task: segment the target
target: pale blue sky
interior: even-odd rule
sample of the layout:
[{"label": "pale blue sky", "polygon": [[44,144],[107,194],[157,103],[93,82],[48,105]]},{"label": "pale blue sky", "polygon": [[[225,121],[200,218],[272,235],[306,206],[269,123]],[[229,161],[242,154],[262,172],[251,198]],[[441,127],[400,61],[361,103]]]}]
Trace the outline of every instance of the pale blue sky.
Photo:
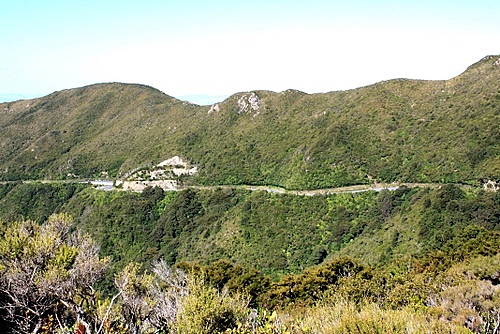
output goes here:
[{"label": "pale blue sky", "polygon": [[7,94],[29,94],[44,95],[58,90],[102,82],[124,82],[150,85],[176,97],[191,95],[224,95],[244,91],[262,89],[280,91],[291,88],[310,93],[349,89],[393,78],[447,79],[459,74],[469,65],[489,54],[500,54],[500,2],[483,0],[457,1],[424,0],[414,1],[324,1],[318,0],[296,1],[234,1],[84,0],[0,0],[0,96]]}]

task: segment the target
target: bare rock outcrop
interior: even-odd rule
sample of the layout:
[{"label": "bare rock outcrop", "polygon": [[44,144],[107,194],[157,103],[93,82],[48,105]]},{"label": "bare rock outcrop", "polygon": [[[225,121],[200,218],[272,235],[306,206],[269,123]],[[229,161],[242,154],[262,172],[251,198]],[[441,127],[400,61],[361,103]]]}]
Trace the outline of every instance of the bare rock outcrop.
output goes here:
[{"label": "bare rock outcrop", "polygon": [[483,184],[483,189],[487,191],[491,191],[496,192],[500,190],[500,184],[496,184],[498,183],[496,181],[488,180]]},{"label": "bare rock outcrop", "polygon": [[254,115],[258,114],[258,111],[260,109],[261,101],[260,99],[255,92],[253,92],[249,94],[245,94],[237,101],[238,109],[238,114],[246,113],[247,112],[252,111],[257,112]]},{"label": "bare rock outcrop", "polygon": [[217,104],[212,105],[209,110],[208,113],[209,114],[213,113],[214,112],[218,112],[220,111],[220,107],[219,103],[215,103]]}]

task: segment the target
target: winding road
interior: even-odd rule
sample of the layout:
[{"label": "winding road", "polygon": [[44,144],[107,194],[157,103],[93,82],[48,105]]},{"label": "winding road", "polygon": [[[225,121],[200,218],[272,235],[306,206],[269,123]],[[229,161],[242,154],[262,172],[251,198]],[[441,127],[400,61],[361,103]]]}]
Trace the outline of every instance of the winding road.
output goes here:
[{"label": "winding road", "polygon": [[[229,185],[207,186],[180,186],[175,189],[164,189],[167,191],[178,191],[188,189],[219,189],[223,188],[230,189],[241,189],[253,191],[265,191],[269,193],[297,195],[302,196],[307,196],[324,195],[346,193],[357,193],[369,191],[380,191],[384,190],[393,191],[401,187],[416,188],[439,188],[445,185],[436,183],[376,183],[369,185],[356,185],[343,187],[308,190],[288,190],[280,187],[264,186],[242,185]],[[18,182],[29,183],[89,183],[97,189],[105,191],[118,190],[122,189],[114,186],[114,180],[23,180],[21,181],[0,181],[0,184],[5,184]],[[472,187],[468,185],[458,184],[463,189],[469,189]]]},{"label": "winding road", "polygon": [[[369,191],[376,191],[378,192],[384,190],[394,191],[401,187],[413,188],[417,187],[438,188],[444,185],[442,184],[428,183],[393,183],[389,184],[356,185],[343,187],[308,190],[288,190],[280,187],[258,186],[243,185],[233,186],[190,186],[178,189],[181,190],[189,188],[194,189],[212,189],[223,188],[242,189],[254,191],[265,191],[271,193],[306,196],[324,195],[346,193],[357,193]],[[470,186],[460,185],[463,188],[470,188]]]}]

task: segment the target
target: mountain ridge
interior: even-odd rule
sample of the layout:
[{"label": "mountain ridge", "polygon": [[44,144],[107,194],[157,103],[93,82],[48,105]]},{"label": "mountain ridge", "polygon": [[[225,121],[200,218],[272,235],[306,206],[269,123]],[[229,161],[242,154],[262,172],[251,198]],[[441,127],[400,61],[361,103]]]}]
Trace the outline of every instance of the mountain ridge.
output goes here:
[{"label": "mountain ridge", "polygon": [[499,90],[498,85],[500,67],[493,64],[497,56],[486,56],[457,76],[447,80],[393,79],[350,90],[310,94],[291,89],[280,92],[261,90],[235,93],[223,101],[212,105],[202,106],[179,100],[147,85],[115,83],[97,84],[55,92],[41,98],[0,104],[0,125],[4,130],[0,136],[0,180],[51,178],[67,178],[71,175],[90,177],[106,173],[114,178],[147,163],[156,163],[177,155],[199,167],[200,173],[182,181],[202,185],[235,184],[275,185],[290,189],[310,189],[370,183],[368,176],[386,182],[477,182],[484,179],[499,180],[498,135],[494,125],[498,115]]}]

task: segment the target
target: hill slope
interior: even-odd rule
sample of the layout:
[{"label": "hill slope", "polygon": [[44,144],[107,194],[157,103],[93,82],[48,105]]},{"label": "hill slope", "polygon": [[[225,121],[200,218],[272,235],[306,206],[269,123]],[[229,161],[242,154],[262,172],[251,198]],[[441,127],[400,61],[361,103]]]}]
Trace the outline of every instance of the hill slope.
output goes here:
[{"label": "hill slope", "polygon": [[199,106],[178,100],[147,86],[114,83],[96,85],[56,92],[43,98],[0,104],[0,180],[79,177],[96,177],[105,172],[114,177],[149,163],[156,164],[177,154],[198,167],[198,173],[184,181],[199,184],[261,184],[281,186],[290,189],[310,189],[369,183],[371,178],[381,181],[420,182],[457,182],[472,183],[487,179],[500,180],[500,66],[493,65],[498,57],[490,56],[471,66],[461,75],[447,81],[392,80],[352,90],[311,95],[292,90],[277,93],[266,91],[239,93],[214,106]]}]

